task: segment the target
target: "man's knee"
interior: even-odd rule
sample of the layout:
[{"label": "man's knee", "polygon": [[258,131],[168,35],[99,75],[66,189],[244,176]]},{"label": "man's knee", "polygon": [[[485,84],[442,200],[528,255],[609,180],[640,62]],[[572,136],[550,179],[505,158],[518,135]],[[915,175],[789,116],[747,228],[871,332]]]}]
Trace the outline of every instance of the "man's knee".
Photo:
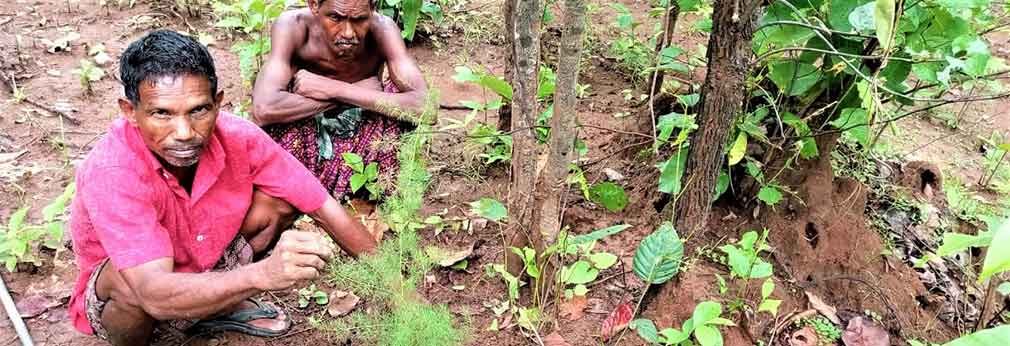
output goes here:
[{"label": "man's knee", "polygon": [[252,202],[240,231],[253,248],[254,252],[259,253],[267,249],[276,239],[283,230],[291,226],[295,220],[300,214],[298,210],[289,203],[279,198],[274,197],[255,189]]},{"label": "man's knee", "polygon": [[99,274],[95,287],[95,294],[104,304],[100,312],[99,318],[110,343],[114,345],[130,345],[143,344],[149,339],[156,321],[144,310],[139,299],[112,264],[106,263]]}]

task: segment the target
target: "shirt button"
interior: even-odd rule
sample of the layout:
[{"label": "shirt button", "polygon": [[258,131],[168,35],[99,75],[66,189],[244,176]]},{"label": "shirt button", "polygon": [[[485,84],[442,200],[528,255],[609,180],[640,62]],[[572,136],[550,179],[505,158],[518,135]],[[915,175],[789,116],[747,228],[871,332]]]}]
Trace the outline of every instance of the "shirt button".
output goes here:
[{"label": "shirt button", "polygon": [[197,241],[201,241],[201,243],[204,239],[204,235],[198,235],[196,238]]}]

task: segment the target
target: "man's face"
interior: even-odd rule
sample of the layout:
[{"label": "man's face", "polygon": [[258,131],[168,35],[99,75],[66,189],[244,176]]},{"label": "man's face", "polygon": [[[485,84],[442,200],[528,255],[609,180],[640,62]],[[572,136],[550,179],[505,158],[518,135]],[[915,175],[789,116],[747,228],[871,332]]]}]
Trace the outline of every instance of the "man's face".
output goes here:
[{"label": "man's face", "polygon": [[204,148],[214,129],[219,107],[223,92],[213,96],[208,78],[201,76],[184,75],[180,76],[165,76],[142,82],[138,89],[140,101],[136,106],[126,99],[119,99],[119,105],[130,123],[138,128],[147,147],[159,157],[163,162],[175,167],[190,167],[197,163]]},{"label": "man's face", "polygon": [[357,51],[368,33],[372,11],[369,0],[310,0],[309,4],[313,13],[319,18],[327,38],[338,56],[344,56]]}]

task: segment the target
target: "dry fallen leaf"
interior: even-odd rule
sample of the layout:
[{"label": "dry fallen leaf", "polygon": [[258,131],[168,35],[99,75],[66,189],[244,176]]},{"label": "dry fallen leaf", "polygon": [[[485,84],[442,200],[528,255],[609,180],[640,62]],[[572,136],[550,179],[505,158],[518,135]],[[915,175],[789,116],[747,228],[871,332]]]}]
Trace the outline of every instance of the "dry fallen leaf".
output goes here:
[{"label": "dry fallen leaf", "polygon": [[466,259],[472,255],[473,251],[473,244],[465,248],[458,250],[443,249],[435,246],[430,246],[426,248],[426,254],[441,267],[450,267]]},{"label": "dry fallen leaf", "polygon": [[566,341],[557,331],[555,331],[543,338],[543,346],[571,346],[571,344]]},{"label": "dry fallen leaf", "polygon": [[585,315],[584,309],[587,307],[588,301],[586,296],[580,296],[576,295],[571,299],[566,300],[561,303],[559,307],[560,311],[560,317],[573,321],[580,319]]},{"label": "dry fallen leaf", "polygon": [[340,317],[346,315],[354,310],[354,309],[360,301],[360,298],[351,292],[336,290],[330,294],[329,300],[329,304],[327,308],[327,312],[330,317]]},{"label": "dry fallen leaf", "polygon": [[841,322],[837,315],[837,309],[825,303],[822,299],[810,292],[806,290],[806,294],[810,303],[811,307],[816,310],[827,318],[832,322],[837,325],[841,325]]},{"label": "dry fallen leaf", "polygon": [[43,295],[32,295],[20,299],[16,304],[17,309],[22,318],[32,318],[40,315],[49,309],[60,305],[60,303],[56,300]]},{"label": "dry fallen leaf", "polygon": [[603,321],[601,328],[601,336],[604,341],[608,340],[617,332],[626,327],[633,317],[633,309],[630,303],[624,303],[617,306],[613,312]]},{"label": "dry fallen leaf", "polygon": [[883,327],[861,316],[856,317],[849,321],[848,325],[842,335],[842,340],[845,346],[890,346],[890,335]]},{"label": "dry fallen leaf", "polygon": [[350,212],[353,217],[358,219],[365,227],[367,231],[371,234],[378,244],[382,240],[384,233],[390,229],[388,225],[382,221],[376,207],[372,204],[370,202],[358,199],[352,199],[349,204],[351,205]]},{"label": "dry fallen leaf", "polygon": [[789,346],[816,346],[820,344],[820,340],[815,330],[809,326],[804,327],[795,331],[790,335],[788,340]]}]

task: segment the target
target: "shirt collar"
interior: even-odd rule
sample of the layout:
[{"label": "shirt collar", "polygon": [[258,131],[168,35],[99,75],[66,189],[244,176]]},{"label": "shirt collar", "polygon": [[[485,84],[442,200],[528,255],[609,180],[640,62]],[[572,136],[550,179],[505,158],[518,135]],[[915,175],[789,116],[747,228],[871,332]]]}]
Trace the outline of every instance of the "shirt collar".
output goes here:
[{"label": "shirt collar", "polygon": [[[226,153],[220,139],[220,126],[216,126],[210,137],[199,160],[192,188],[192,197],[196,199],[208,190],[225,166]],[[151,171],[164,178],[168,178],[171,174],[164,167],[153,152],[148,148],[142,137],[138,127],[123,119],[124,140],[130,151],[142,160]],[[223,115],[219,113],[218,122]]]}]

